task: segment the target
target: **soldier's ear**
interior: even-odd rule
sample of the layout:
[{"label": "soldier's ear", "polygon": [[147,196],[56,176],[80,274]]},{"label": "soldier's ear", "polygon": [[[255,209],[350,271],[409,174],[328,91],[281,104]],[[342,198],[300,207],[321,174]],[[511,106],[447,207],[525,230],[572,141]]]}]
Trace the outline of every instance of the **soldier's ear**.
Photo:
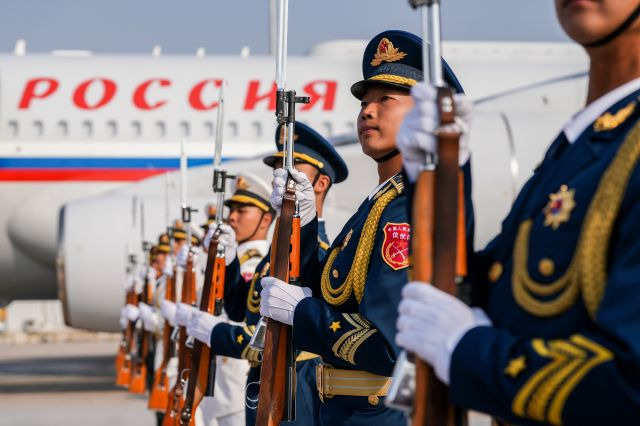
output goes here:
[{"label": "soldier's ear", "polygon": [[319,175],[314,186],[315,191],[320,193],[324,193],[330,188],[331,184],[331,180],[327,175],[323,174],[319,174]]}]

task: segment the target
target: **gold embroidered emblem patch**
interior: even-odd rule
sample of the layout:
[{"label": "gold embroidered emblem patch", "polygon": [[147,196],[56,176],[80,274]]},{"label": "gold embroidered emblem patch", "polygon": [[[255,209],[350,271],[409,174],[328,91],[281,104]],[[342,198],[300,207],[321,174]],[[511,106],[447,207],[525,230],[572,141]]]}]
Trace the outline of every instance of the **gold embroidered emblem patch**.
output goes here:
[{"label": "gold embroidered emblem patch", "polygon": [[237,336],[236,340],[238,344],[242,344],[243,340],[244,340],[244,336],[240,334],[240,335]]},{"label": "gold embroidered emblem patch", "polygon": [[570,214],[576,205],[574,199],[575,189],[568,189],[567,185],[562,185],[559,191],[548,195],[550,199],[543,211],[544,215],[545,215],[544,226],[551,226],[554,231],[563,223],[567,222],[570,218]]},{"label": "gold embroidered emblem patch", "polygon": [[236,189],[249,189],[249,184],[243,176],[238,176],[236,180]]},{"label": "gold embroidered emblem patch", "polygon": [[353,229],[351,229],[347,234],[344,239],[342,245],[342,249],[344,250],[348,244],[351,238],[353,233]]},{"label": "gold embroidered emblem patch", "polygon": [[614,129],[624,122],[635,110],[636,105],[636,101],[632,101],[631,103],[617,111],[614,115],[608,112],[604,114],[597,119],[594,124],[594,129],[596,132],[607,131]]},{"label": "gold embroidered emblem patch", "polygon": [[341,328],[341,326],[340,321],[333,321],[329,327],[334,333],[338,331],[337,330]]},{"label": "gold embroidered emblem patch", "polygon": [[526,367],[526,359],[524,355],[518,357],[510,360],[508,366],[504,370],[504,374],[512,378],[516,378]]},{"label": "gold embroidered emblem patch", "polygon": [[390,40],[386,38],[382,38],[379,43],[374,58],[370,63],[373,66],[379,66],[383,62],[394,62],[402,59],[408,55],[404,52],[399,51],[399,48],[395,48],[393,44]]}]

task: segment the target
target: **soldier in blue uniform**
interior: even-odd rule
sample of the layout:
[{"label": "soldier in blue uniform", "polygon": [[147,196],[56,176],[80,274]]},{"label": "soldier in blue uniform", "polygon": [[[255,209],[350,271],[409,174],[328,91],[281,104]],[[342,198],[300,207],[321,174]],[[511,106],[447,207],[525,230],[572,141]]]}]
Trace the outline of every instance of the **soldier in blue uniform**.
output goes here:
[{"label": "soldier in blue uniform", "polygon": [[[363,80],[354,84],[351,89],[354,96],[362,102],[358,119],[358,135],[363,152],[378,164],[378,184],[360,206],[334,241],[322,263],[315,260],[301,266],[303,288],[288,285],[272,277],[263,278],[261,314],[293,326],[293,339],[295,348],[321,355],[323,363],[317,366],[317,388],[322,402],[319,423],[325,425],[372,425],[400,425],[407,422],[402,413],[385,407],[383,401],[388,389],[397,351],[394,339],[396,313],[402,287],[407,280],[409,229],[403,180],[401,176],[402,160],[396,148],[396,134],[405,114],[413,105],[409,90],[422,77],[421,38],[402,31],[386,31],[372,38],[365,51],[363,61]],[[309,202],[308,182],[298,180],[300,210],[305,211],[304,204]],[[276,180],[271,202],[275,204],[285,182]],[[304,229],[316,226],[317,220],[300,215]],[[302,253],[316,249],[312,243],[303,239]],[[457,85],[455,78],[446,67],[449,83]]]},{"label": "soldier in blue uniform", "polygon": [[[520,193],[495,238],[473,258],[471,281],[475,310],[431,286],[412,282],[405,288],[399,310],[397,342],[430,363],[441,380],[450,385],[451,401],[462,407],[483,411],[520,425],[573,425],[638,424],[640,420],[640,203],[640,103],[640,34],[640,3],[609,0],[586,2],[555,0],[559,21],[569,36],[584,47],[591,60],[587,106],[568,121]],[[410,115],[400,131],[399,146],[408,161],[433,149],[433,127],[418,124]],[[434,111],[434,90],[423,86],[415,92],[417,109]]]},{"label": "soldier in blue uniform", "polygon": [[[239,261],[235,259],[228,265],[225,278],[225,311],[232,320],[246,323],[244,325],[218,324],[211,322],[212,315],[200,313],[193,319],[193,323],[206,323],[208,342],[217,354],[249,360],[251,367],[247,381],[247,395],[246,424],[251,426],[255,424],[260,375],[259,353],[248,345],[260,317],[260,279],[269,274],[270,258],[268,253],[258,265],[250,281],[245,281],[240,273]],[[295,168],[312,182],[312,191],[316,194],[314,211],[321,215],[327,192],[333,184],[343,182],[348,174],[347,166],[329,142],[307,125],[297,122],[295,129]],[[317,417],[320,402],[316,390],[315,367],[319,362],[318,356],[308,352],[300,352],[297,356],[297,408],[295,424],[304,425],[314,424]],[[302,239],[310,239],[317,242],[317,251],[307,254],[313,257],[323,257],[329,245],[326,232],[309,228],[302,235]],[[276,144],[277,152],[263,159],[264,163],[272,167],[281,167],[283,157],[281,133],[279,128],[276,133]],[[269,201],[261,198],[259,203],[269,205]]]}]

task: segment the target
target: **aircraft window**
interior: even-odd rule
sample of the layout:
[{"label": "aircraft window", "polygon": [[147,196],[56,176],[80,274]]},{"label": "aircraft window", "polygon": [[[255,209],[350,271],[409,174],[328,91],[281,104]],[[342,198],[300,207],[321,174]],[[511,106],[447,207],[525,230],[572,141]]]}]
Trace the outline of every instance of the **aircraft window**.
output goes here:
[{"label": "aircraft window", "polygon": [[325,137],[330,137],[333,135],[332,128],[332,124],[329,122],[324,122],[323,124],[322,122],[322,127],[324,134]]},{"label": "aircraft window", "polygon": [[34,122],[34,128],[35,136],[42,136],[43,134],[43,122],[39,120],[35,121]]},{"label": "aircraft window", "polygon": [[88,120],[86,120],[82,122],[83,136],[88,137],[92,136],[93,131],[92,122]]},{"label": "aircraft window", "polygon": [[59,121],[58,124],[59,135],[62,136],[67,136],[68,134],[68,125],[66,121]]},{"label": "aircraft window", "polygon": [[138,121],[134,121],[130,124],[132,124],[132,132],[135,137],[140,137],[142,132],[142,127],[140,122]]},{"label": "aircraft window", "polygon": [[181,121],[180,125],[182,136],[188,137],[190,133],[189,123],[185,121]]},{"label": "aircraft window", "polygon": [[238,135],[238,126],[236,122],[234,121],[227,123],[228,135],[231,138],[236,138]]},{"label": "aircraft window", "polygon": [[115,121],[111,120],[107,122],[107,126],[108,134],[109,136],[113,137],[117,136],[117,124]]},{"label": "aircraft window", "polygon": [[213,122],[209,121],[208,121],[204,123],[205,131],[207,136],[213,136],[214,134],[214,127]]},{"label": "aircraft window", "polygon": [[252,125],[252,137],[255,138],[259,138],[262,134],[262,127],[260,122],[253,122]]},{"label": "aircraft window", "polygon": [[346,123],[346,127],[348,135],[349,134],[355,134],[356,132],[355,123],[351,121]]},{"label": "aircraft window", "polygon": [[10,121],[9,121],[8,125],[10,130],[10,135],[13,136],[17,136],[18,134],[18,122],[14,120]]},{"label": "aircraft window", "polygon": [[161,121],[157,121],[156,124],[157,136],[160,137],[165,137],[166,135],[166,123]]}]

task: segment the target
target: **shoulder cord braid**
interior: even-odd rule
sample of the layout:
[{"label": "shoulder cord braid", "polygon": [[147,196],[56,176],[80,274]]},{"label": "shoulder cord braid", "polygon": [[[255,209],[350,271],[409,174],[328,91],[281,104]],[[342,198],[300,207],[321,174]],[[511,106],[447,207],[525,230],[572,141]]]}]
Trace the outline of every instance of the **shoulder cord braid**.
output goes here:
[{"label": "shoulder cord braid", "polygon": [[[524,221],[519,228],[514,249],[514,263],[512,279],[513,295],[518,304],[526,311],[537,316],[548,317],[561,314],[574,304],[580,292],[590,317],[594,320],[605,291],[607,276],[606,271],[610,237],[631,175],[640,157],[640,122],[634,126],[603,175],[589,206],[581,231],[574,257],[566,273],[554,282],[547,284],[536,283],[528,274],[527,267],[529,236],[532,224],[531,220]],[[561,293],[552,300],[542,301],[531,295],[547,297],[559,292]]]},{"label": "shoulder cord braid", "polygon": [[364,224],[362,234],[357,246],[352,264],[348,275],[343,283],[336,289],[332,288],[329,275],[335,260],[338,255],[342,250],[341,246],[334,248],[330,253],[324,268],[321,279],[321,289],[324,300],[335,306],[343,304],[347,301],[354,291],[357,302],[360,303],[363,297],[366,278],[375,237],[380,219],[385,208],[399,193],[397,188],[393,188],[381,196],[375,203]]},{"label": "shoulder cord braid", "polygon": [[253,258],[257,258],[262,257],[261,253],[256,249],[249,249],[239,257],[239,262],[241,265],[247,261]]}]

